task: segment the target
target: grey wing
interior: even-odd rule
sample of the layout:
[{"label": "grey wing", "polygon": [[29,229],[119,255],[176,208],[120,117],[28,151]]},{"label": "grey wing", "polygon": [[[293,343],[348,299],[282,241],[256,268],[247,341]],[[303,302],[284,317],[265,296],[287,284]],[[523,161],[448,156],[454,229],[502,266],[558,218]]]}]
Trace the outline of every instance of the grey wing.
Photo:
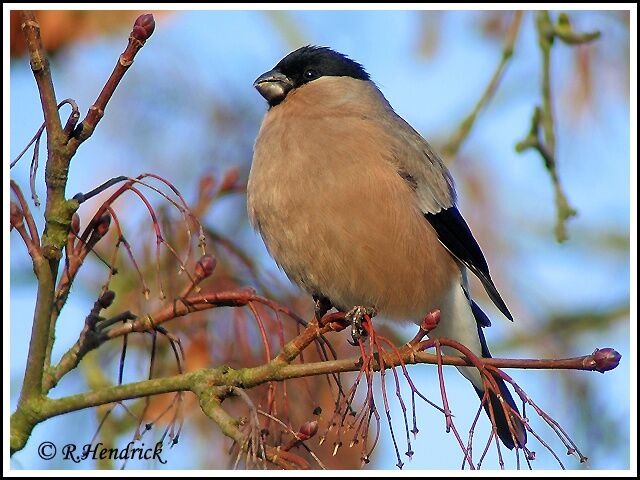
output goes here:
[{"label": "grey wing", "polygon": [[390,123],[389,127],[400,133],[394,152],[394,159],[397,164],[398,172],[415,190],[418,205],[436,232],[440,241],[454,257],[478,277],[491,299],[504,315],[511,320],[514,320],[491,278],[486,260],[468,225],[456,207],[456,197],[453,181],[446,167],[424,138],[394,112],[389,118]]},{"label": "grey wing", "polygon": [[455,206],[456,198],[453,180],[448,170],[438,156],[424,138],[399,116],[394,111],[391,120],[392,124],[387,127],[394,130],[394,137],[398,140],[394,146],[393,156],[399,173],[412,187],[415,191],[418,204],[423,212],[436,214],[442,210]]}]

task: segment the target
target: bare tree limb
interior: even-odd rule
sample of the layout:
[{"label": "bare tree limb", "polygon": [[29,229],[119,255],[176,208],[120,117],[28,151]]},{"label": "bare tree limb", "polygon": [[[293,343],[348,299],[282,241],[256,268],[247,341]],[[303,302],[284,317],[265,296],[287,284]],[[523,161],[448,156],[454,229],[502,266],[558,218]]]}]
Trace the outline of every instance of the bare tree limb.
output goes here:
[{"label": "bare tree limb", "polygon": [[[45,228],[40,243],[41,255],[32,255],[33,266],[38,282],[35,308],[27,361],[17,409],[14,415],[16,426],[36,417],[44,397],[43,384],[44,371],[55,325],[52,319],[55,297],[55,287],[62,250],[67,242],[73,215],[78,206],[78,201],[65,199],[65,193],[70,163],[77,147],[68,147],[65,133],[76,122],[71,118],[63,130],[60,118],[49,64],[40,35],[40,26],[33,11],[21,11],[21,26],[29,55],[31,68],[38,88],[47,134],[47,159],[45,171],[45,182],[47,189],[45,212]],[[139,49],[153,30],[153,18],[147,15],[140,23],[135,25],[132,35],[140,44],[135,50]],[[38,237],[34,226],[27,215],[27,223],[33,237]],[[111,95],[100,95],[99,100],[106,104]],[[112,93],[118,82],[106,89]],[[124,63],[133,59],[124,56]],[[38,239],[32,238],[34,246]]]},{"label": "bare tree limb", "polygon": [[137,18],[129,38],[128,44],[125,50],[120,56],[110,76],[93,105],[90,108],[86,116],[78,125],[75,129],[71,138],[69,139],[68,146],[71,151],[75,152],[81,143],[87,140],[93,133],[98,123],[103,116],[106,106],[124,75],[132,64],[137,53],[144,45],[146,41],[152,34],[155,28],[155,22],[152,14],[145,14]]},{"label": "bare tree limb", "polygon": [[494,95],[504,74],[506,67],[513,55],[515,43],[517,39],[523,15],[523,11],[518,10],[513,12],[513,18],[511,24],[508,29],[499,63],[494,73],[478,101],[471,112],[460,124],[454,133],[444,146],[442,150],[444,155],[448,157],[454,157],[458,152],[462,144],[467,138],[479,114],[486,106]]},{"label": "bare tree limb", "polygon": [[570,45],[592,41],[600,36],[599,32],[580,34],[573,32],[566,14],[559,15],[557,26],[553,24],[548,11],[538,11],[536,15],[536,28],[542,59],[541,94],[542,100],[542,107],[536,107],[532,117],[531,126],[526,138],[516,144],[516,152],[522,152],[531,148],[535,149],[541,156],[550,175],[554,189],[555,201],[557,214],[555,228],[555,235],[558,242],[567,241],[566,221],[572,217],[577,215],[577,211],[571,206],[562,187],[557,168],[555,132],[551,80],[551,50],[556,37]]}]

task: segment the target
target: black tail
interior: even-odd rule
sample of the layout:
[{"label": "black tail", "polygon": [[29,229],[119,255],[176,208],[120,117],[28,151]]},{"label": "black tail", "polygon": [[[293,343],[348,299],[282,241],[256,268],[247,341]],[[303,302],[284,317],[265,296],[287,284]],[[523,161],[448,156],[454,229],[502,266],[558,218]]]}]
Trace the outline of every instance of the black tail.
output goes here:
[{"label": "black tail", "polygon": [[[498,436],[504,445],[509,449],[513,449],[516,444],[513,439],[514,436],[517,443],[517,447],[522,447],[526,444],[527,438],[526,429],[521,420],[514,415],[510,415],[510,419],[514,429],[514,435],[512,436],[508,421],[500,401],[495,393],[490,392],[489,396],[491,408],[495,421]],[[491,358],[482,329],[482,326],[490,325],[489,320],[475,302],[471,301],[472,310],[477,322],[478,328],[478,334],[480,339],[482,350],[482,356],[485,358]],[[516,412],[520,413],[512,396],[504,380],[497,376],[493,376],[498,386],[503,400]],[[473,386],[481,401],[484,395],[484,391]],[[485,403],[484,407],[487,414],[491,420],[491,414],[489,408],[489,403]]]},{"label": "black tail", "polygon": [[[489,396],[491,407],[495,421],[498,436],[504,445],[511,450],[516,445],[513,440],[511,431],[503,408],[498,398],[494,393],[490,392]],[[520,419],[514,415],[510,415],[512,424],[514,428],[514,435],[517,442],[517,446],[521,448],[526,444],[527,437],[525,428]],[[514,410],[519,413],[518,409],[504,381],[500,378],[494,377],[499,387],[502,398]],[[489,408],[489,403],[485,403],[484,408],[490,419],[491,415]],[[481,400],[485,392],[474,387]]]}]

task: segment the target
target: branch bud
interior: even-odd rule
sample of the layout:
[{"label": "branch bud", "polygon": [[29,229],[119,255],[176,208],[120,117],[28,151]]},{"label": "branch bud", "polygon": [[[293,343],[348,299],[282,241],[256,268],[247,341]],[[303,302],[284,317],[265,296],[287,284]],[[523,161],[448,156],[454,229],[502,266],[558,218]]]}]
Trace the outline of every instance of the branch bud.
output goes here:
[{"label": "branch bud", "polygon": [[19,228],[23,226],[24,219],[24,215],[22,210],[18,204],[11,200],[10,205],[10,225],[12,230],[15,227]]},{"label": "branch bud", "polygon": [[601,373],[615,369],[618,366],[621,359],[621,354],[615,350],[611,348],[605,348],[603,349],[597,349],[593,352],[592,356],[595,363],[595,370]]},{"label": "branch bud", "polygon": [[429,332],[437,327],[440,321],[441,317],[441,313],[439,309],[434,309],[424,317],[422,322],[420,328],[426,332]]},{"label": "branch bud", "polygon": [[302,441],[307,440],[312,437],[317,433],[318,429],[318,423],[316,420],[304,423],[300,428],[297,434],[298,439]]},{"label": "branch bud", "polygon": [[195,274],[198,279],[208,278],[213,272],[217,264],[216,258],[212,255],[206,254],[201,257],[196,264],[195,269]]},{"label": "branch bud", "polygon": [[143,14],[137,18],[134,24],[133,29],[131,35],[139,41],[144,42],[153,34],[155,27],[155,22],[154,18],[152,14]]},{"label": "branch bud", "polygon": [[213,197],[215,192],[214,187],[215,189],[215,180],[213,176],[209,174],[202,176],[199,182],[199,195],[204,198],[209,199]]},{"label": "branch bud", "polygon": [[78,214],[74,213],[72,217],[71,224],[71,231],[76,235],[78,235],[80,231],[80,218]]},{"label": "branch bud", "polygon": [[102,294],[98,300],[98,303],[102,309],[106,309],[107,308],[112,304],[114,299],[115,299],[115,292],[111,291],[112,290],[107,290]]},{"label": "branch bud", "polygon": [[99,219],[95,229],[97,233],[100,238],[104,237],[108,231],[110,226],[111,221],[111,217],[109,213],[105,213]]},{"label": "branch bud", "polygon": [[232,168],[227,170],[224,175],[220,185],[219,192],[226,192],[233,189],[237,187],[237,182],[239,178],[239,172],[238,168]]}]

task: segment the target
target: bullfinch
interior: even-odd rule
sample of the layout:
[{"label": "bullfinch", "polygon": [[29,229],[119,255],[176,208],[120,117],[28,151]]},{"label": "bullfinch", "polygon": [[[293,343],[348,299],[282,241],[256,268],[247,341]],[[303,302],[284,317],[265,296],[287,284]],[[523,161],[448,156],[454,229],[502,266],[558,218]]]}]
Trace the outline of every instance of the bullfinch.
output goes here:
[{"label": "bullfinch", "polygon": [[[269,104],[257,137],[247,188],[247,203],[250,222],[261,235],[271,256],[292,281],[311,294],[316,299],[345,312],[357,306],[373,310],[389,319],[420,321],[428,312],[440,309],[440,323],[428,336],[448,338],[460,342],[478,356],[491,357],[481,328],[491,325],[488,318],[470,296],[467,280],[468,270],[478,278],[499,310],[510,320],[514,320],[492,280],[485,257],[456,206],[456,194],[450,173],[427,141],[396,113],[360,63],[326,47],[304,46],[285,56],[273,69],[256,78],[254,86]],[[526,426],[514,415],[510,416],[516,432],[512,437],[499,397],[491,392],[490,399],[500,440],[510,449],[526,445]],[[474,367],[459,367],[481,398],[484,392],[481,376]],[[517,407],[503,379],[495,377],[502,398],[517,412]],[[460,354],[445,347],[445,353]]]}]

